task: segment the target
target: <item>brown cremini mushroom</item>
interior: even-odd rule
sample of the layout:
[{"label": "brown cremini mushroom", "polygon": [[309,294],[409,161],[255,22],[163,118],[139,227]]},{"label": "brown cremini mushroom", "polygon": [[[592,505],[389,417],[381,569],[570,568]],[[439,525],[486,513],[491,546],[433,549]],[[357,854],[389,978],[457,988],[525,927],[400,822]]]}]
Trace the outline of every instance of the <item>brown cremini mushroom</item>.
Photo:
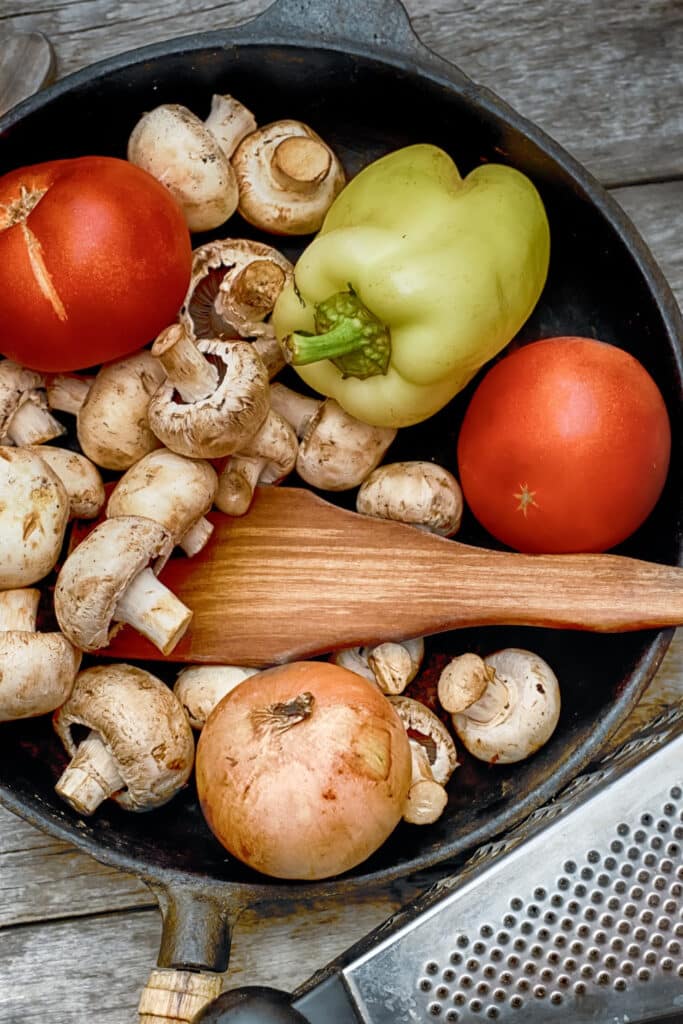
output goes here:
[{"label": "brown cremini mushroom", "polygon": [[24,587],[44,578],[55,566],[60,553],[69,517],[70,505],[68,494],[60,478],[40,456],[27,448],[0,447],[0,590]]},{"label": "brown cremini mushroom", "polygon": [[[559,719],[561,700],[559,684],[554,672],[540,656],[524,649],[508,648],[484,657],[483,662],[489,680],[481,695],[465,708],[452,714],[453,727],[464,745],[478,759],[491,763],[510,764],[526,758],[543,746],[553,733]],[[449,699],[448,687],[439,685],[439,695]],[[456,697],[449,702],[453,706],[464,702]],[[471,688],[461,685],[461,694]],[[477,672],[479,680],[482,674],[480,667]]]},{"label": "brown cremini mushroom", "polygon": [[0,722],[38,716],[51,712],[65,701],[70,694],[81,659],[81,653],[59,632],[41,633],[36,631],[37,615],[40,592],[34,588],[0,591]]},{"label": "brown cremini mushroom", "polygon": [[162,448],[145,455],[120,478],[109,498],[106,514],[108,518],[129,515],[146,517],[162,524],[171,535],[174,545],[179,545],[189,557],[198,553],[207,543],[214,527],[205,517],[212,505],[217,486],[217,474],[211,465],[203,460],[189,459]]},{"label": "brown cremini mushroom", "polygon": [[246,679],[260,671],[260,669],[225,665],[198,665],[186,667],[178,674],[173,689],[183,707],[192,728],[198,731],[202,729],[209,715],[222,699]]},{"label": "brown cremini mushroom", "polygon": [[40,445],[65,433],[65,427],[49,412],[45,388],[45,380],[39,373],[24,368],[9,359],[2,359],[0,363],[0,442],[7,445]]},{"label": "brown cremini mushroom", "polygon": [[96,466],[82,454],[52,445],[26,446],[26,450],[32,451],[44,460],[63,483],[69,497],[70,519],[93,519],[100,513],[105,501],[105,493],[103,480]]},{"label": "brown cremini mushroom", "polygon": [[219,478],[215,501],[216,507],[227,515],[243,516],[249,509],[257,484],[274,485],[280,482],[295,468],[298,446],[297,439],[293,429],[285,419],[272,410],[256,434],[240,450],[238,454],[232,456]]},{"label": "brown cremini mushroom", "polygon": [[143,115],[134,128],[128,142],[127,156],[130,161],[150,173],[168,188],[182,209],[190,231],[204,231],[213,229],[224,223],[236,210],[238,202],[237,178],[229,158],[242,137],[256,129],[256,122],[250,112],[231,96],[213,95],[210,115],[205,122],[184,106],[177,104],[163,104]]},{"label": "brown cremini mushroom", "polygon": [[[179,320],[191,336],[197,339],[232,340],[237,335],[244,338],[275,338],[273,326],[266,321],[282,289],[292,278],[293,266],[278,250],[258,241],[229,238],[210,242],[194,250],[190,285],[179,315]],[[285,364],[278,345],[280,368]]]},{"label": "brown cremini mushroom", "polygon": [[197,458],[218,458],[239,451],[252,438],[266,418],[269,408],[269,382],[266,367],[251,344],[243,341],[225,342],[206,340],[195,346],[183,325],[174,324],[162,332],[153,344],[152,352],[163,366],[168,378],[151,399],[148,412],[149,422],[156,436],[171,450],[181,455]]},{"label": "brown cremini mushroom", "polygon": [[281,120],[262,127],[244,138],[233,155],[232,162],[237,178],[239,191],[238,211],[246,221],[259,228],[276,234],[297,235],[312,233],[318,230],[330,205],[345,183],[344,169],[333,151],[309,125],[293,120]]},{"label": "brown cremini mushroom", "polygon": [[148,351],[144,350],[131,356],[106,364],[100,369],[88,390],[77,414],[77,437],[83,453],[100,467],[119,471],[126,470],[143,456],[161,445],[148,423],[148,410],[150,399],[165,379],[163,367]]},{"label": "brown cremini mushroom", "polygon": [[349,415],[332,399],[321,400],[300,394],[275,381],[271,386],[271,407],[291,423],[300,440],[296,466],[297,474],[310,485],[324,490],[339,491],[357,487],[377,467],[397,433],[396,429],[370,426]]},{"label": "brown cremini mushroom", "polygon": [[389,463],[378,467],[362,483],[357,494],[356,509],[361,514],[403,522],[443,536],[451,536],[456,533],[460,526],[463,508],[462,492],[456,478],[443,467],[424,461]]},{"label": "brown cremini mushroom", "polygon": [[402,693],[418,672],[424,656],[424,641],[422,637],[400,642],[385,642],[373,647],[357,647],[340,650],[331,657],[334,663],[353,671],[376,683],[384,693],[394,695]]},{"label": "brown cremini mushroom", "polygon": [[95,651],[107,646],[111,636],[111,623],[128,623],[165,654],[170,653],[186,631],[193,614],[156,576],[149,563],[154,562],[157,570],[164,564],[173,546],[173,538],[166,528],[152,520],[137,516],[121,516],[103,521],[69,554],[58,575],[54,595],[55,613],[61,629],[74,645],[85,651]]},{"label": "brown cremini mushroom", "polygon": [[[72,759],[55,786],[58,794],[80,814],[91,815],[106,798],[111,797],[125,810],[144,811],[166,804],[189,779],[194,759],[194,737],[180,702],[166,684],[142,668],[125,664],[110,664],[86,669],[78,674],[71,695],[54,716],[54,728]],[[75,726],[89,729],[87,736],[78,743],[72,730]]]}]

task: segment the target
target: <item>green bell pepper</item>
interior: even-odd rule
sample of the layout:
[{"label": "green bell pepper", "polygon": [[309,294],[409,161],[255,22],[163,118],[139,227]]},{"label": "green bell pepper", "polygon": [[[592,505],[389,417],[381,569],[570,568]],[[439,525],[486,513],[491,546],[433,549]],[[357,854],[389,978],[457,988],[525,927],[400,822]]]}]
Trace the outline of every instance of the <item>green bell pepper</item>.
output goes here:
[{"label": "green bell pepper", "polygon": [[481,366],[506,346],[532,312],[546,281],[549,258],[549,228],[543,203],[531,181],[517,170],[498,164],[483,164],[462,179],[451,157],[433,145],[419,144],[397,150],[367,166],[347,184],[330,207],[320,231],[297,260],[293,282],[282,291],[271,318],[286,359],[315,391],[333,398],[353,416],[374,426],[401,427],[419,422],[434,414],[465,386]]}]

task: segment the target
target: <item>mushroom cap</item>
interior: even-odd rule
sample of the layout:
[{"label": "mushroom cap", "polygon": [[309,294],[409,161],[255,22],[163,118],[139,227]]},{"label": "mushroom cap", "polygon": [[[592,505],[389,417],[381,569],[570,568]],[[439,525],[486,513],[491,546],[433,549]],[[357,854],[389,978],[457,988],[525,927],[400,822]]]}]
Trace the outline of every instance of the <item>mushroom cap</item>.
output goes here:
[{"label": "mushroom cap", "polygon": [[444,787],[447,783],[453,772],[458,766],[457,753],[453,739],[443,722],[429,709],[419,701],[401,695],[387,697],[401,718],[411,741],[420,743],[427,753],[430,767],[434,780]]},{"label": "mushroom cap", "polygon": [[489,688],[504,687],[504,695],[498,700],[491,699],[488,688],[478,702],[471,705],[467,712],[452,715],[454,729],[468,750],[476,757],[490,763],[510,764],[526,758],[545,744],[552,734],[559,720],[561,698],[558,680],[550,666],[535,653],[520,648],[507,648],[484,657],[485,664],[495,669],[495,677]]},{"label": "mushroom cap", "polygon": [[167,187],[182,209],[190,231],[212,230],[225,222],[237,208],[238,192],[236,175],[218,140],[200,118],[184,106],[176,104],[164,104],[143,115],[134,128],[129,139],[127,154],[130,161],[145,170]]},{"label": "mushroom cap", "polygon": [[462,491],[455,477],[443,467],[427,461],[406,461],[387,464],[378,467],[363,482],[357,494],[356,506],[358,513],[403,522],[445,536],[451,536],[459,529],[463,507]]},{"label": "mushroom cap", "polygon": [[321,403],[315,413],[308,421],[300,443],[296,466],[298,474],[312,486],[331,491],[344,490],[359,486],[378,465],[397,434],[397,429],[371,426],[349,415],[331,398]]},{"label": "mushroom cap", "polygon": [[137,516],[121,516],[104,521],[94,528],[70,554],[59,572],[54,593],[54,609],[61,630],[75,645],[85,651],[95,651],[108,645],[111,634],[110,625],[118,603],[131,581],[153,561],[157,560],[157,567],[166,560],[173,546],[173,538],[164,526],[150,519]]},{"label": "mushroom cap", "polygon": [[58,707],[69,697],[81,660],[81,652],[72,646],[62,634],[57,632],[43,633],[21,630],[0,631],[0,721],[7,721],[46,714]]},{"label": "mushroom cap", "polygon": [[[331,148],[307,125],[295,120],[281,120],[264,126],[244,138],[233,155],[232,162],[239,184],[239,213],[251,224],[277,234],[308,234],[318,230],[328,209],[345,184],[345,176],[342,166]],[[288,162],[299,162],[290,140],[302,139],[304,144],[298,146],[302,159],[300,168],[290,168],[298,175],[304,188],[298,192],[297,186],[278,176],[276,168],[278,149],[284,142],[294,160]],[[306,140],[312,140],[317,146],[306,147]],[[314,160],[308,161],[306,156],[312,156]]]},{"label": "mushroom cap", "polygon": [[109,498],[106,514],[108,518],[123,516],[140,516],[160,522],[171,535],[176,545],[188,530],[211,508],[217,487],[217,473],[205,460],[190,459],[163,448],[148,454],[131,467],[119,480]]},{"label": "mushroom cap", "polygon": [[212,362],[219,367],[219,384],[215,392],[207,397],[191,403],[177,401],[177,393],[171,383],[164,383],[152,398],[148,409],[149,422],[156,436],[170,449],[178,454],[196,458],[217,458],[240,451],[256,432],[264,421],[269,409],[269,381],[266,367],[251,344],[243,341],[225,342],[207,340],[197,343],[199,351],[212,358]]},{"label": "mushroom cap", "polygon": [[183,669],[178,675],[173,690],[183,706],[191,726],[198,731],[202,729],[210,713],[218,704],[222,698],[247,678],[257,673],[260,669],[225,665],[197,665]]},{"label": "mushroom cap", "polygon": [[0,452],[0,590],[27,586],[45,577],[53,568],[59,556],[69,517],[69,497],[63,484],[57,475],[40,456],[27,449],[2,446]]},{"label": "mushroom cap", "polygon": [[348,670],[354,672],[377,686],[376,677],[369,663],[368,656],[372,648],[367,646],[358,646],[360,647],[344,648],[335,652],[330,656],[330,660],[335,664]]},{"label": "mushroom cap", "polygon": [[54,716],[54,728],[71,757],[78,748],[70,730],[73,725],[84,726],[97,733],[114,758],[126,788],[113,797],[124,809],[139,811],[159,806],[170,800],[189,778],[194,758],[194,737],[180,702],[166,684],[145,670],[128,664],[112,664],[88,668],[77,675],[71,695]]},{"label": "mushroom cap", "polygon": [[[232,339],[237,334],[242,337],[274,336],[274,327],[262,321],[270,313],[284,285],[291,281],[293,274],[293,264],[276,249],[264,243],[252,240],[228,238],[207,243],[194,250],[190,283],[178,319],[193,338]],[[245,294],[245,273],[249,267],[260,271]]]},{"label": "mushroom cap", "polygon": [[368,663],[381,690],[388,694],[400,694],[417,675],[424,657],[424,641],[422,637],[399,642],[384,642],[371,649],[368,653]]},{"label": "mushroom cap", "polygon": [[148,408],[151,397],[165,380],[166,374],[160,362],[145,349],[137,354],[106,364],[98,372],[79,411],[77,419],[77,435],[82,452],[98,466],[117,471],[126,470],[144,455],[161,445],[148,423]]},{"label": "mushroom cap", "polygon": [[36,454],[46,462],[64,484],[69,497],[71,518],[92,519],[98,515],[105,502],[105,492],[102,477],[93,462],[80,453],[51,445],[23,446]]}]

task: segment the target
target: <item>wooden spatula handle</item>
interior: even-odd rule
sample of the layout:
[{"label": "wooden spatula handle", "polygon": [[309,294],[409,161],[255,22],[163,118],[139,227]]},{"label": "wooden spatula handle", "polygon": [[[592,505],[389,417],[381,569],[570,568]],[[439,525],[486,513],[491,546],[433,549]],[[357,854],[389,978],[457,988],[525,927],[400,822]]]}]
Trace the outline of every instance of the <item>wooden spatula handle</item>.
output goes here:
[{"label": "wooden spatula handle", "polygon": [[[324,653],[342,647],[429,634],[474,625],[531,625],[603,631],[618,631],[683,624],[683,569],[608,555],[531,556],[485,550],[427,534],[412,527],[358,515],[332,506],[309,492],[291,488],[260,488],[249,514],[240,519],[211,514],[216,529],[207,547],[195,558],[178,557],[171,560],[160,577],[195,614],[188,633],[170,655],[170,660],[240,664],[260,666]],[[127,626],[102,653],[116,657],[159,658],[160,654]]]}]

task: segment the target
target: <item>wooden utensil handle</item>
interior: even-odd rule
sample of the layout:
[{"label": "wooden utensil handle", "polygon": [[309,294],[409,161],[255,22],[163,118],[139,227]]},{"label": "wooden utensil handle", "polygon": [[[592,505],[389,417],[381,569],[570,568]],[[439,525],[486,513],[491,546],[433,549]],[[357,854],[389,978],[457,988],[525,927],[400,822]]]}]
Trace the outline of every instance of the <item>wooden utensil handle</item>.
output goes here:
[{"label": "wooden utensil handle", "polygon": [[[485,550],[431,535],[409,526],[363,516],[335,507],[306,490],[260,487],[248,515],[236,519],[210,514],[215,530],[208,546],[194,558],[174,557],[160,575],[163,581],[195,613],[189,630],[170,656],[171,660],[261,666],[325,653],[337,648],[419,636],[467,626],[518,625],[616,631],[683,624],[683,569],[611,555],[536,556]],[[159,652],[126,627],[101,654],[125,658],[159,658]]]}]

